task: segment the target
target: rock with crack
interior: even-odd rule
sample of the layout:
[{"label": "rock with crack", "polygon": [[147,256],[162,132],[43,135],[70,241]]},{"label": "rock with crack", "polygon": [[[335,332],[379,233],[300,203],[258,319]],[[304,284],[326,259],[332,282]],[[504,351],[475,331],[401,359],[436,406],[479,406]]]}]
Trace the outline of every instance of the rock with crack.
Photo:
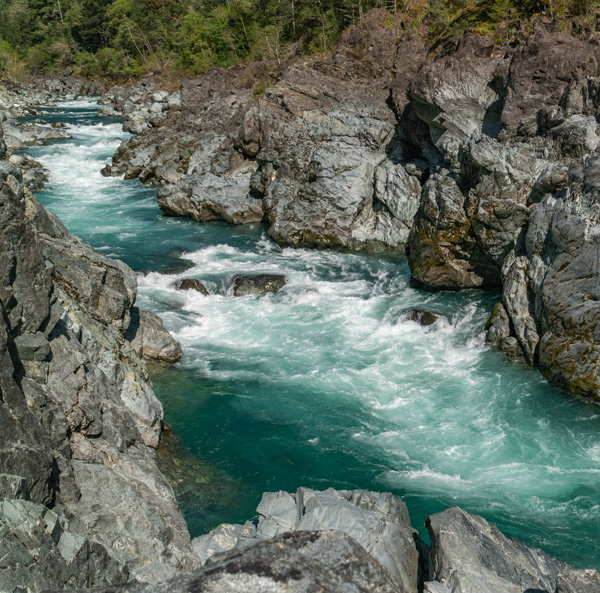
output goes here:
[{"label": "rock with crack", "polygon": [[488,523],[481,517],[469,514],[458,508],[452,508],[428,518],[426,525],[431,536],[430,580],[439,582],[442,586],[429,584],[429,592],[441,593],[447,590],[453,593],[523,593],[528,590],[542,593],[555,593],[558,574],[571,568],[569,565],[514,538],[509,540],[494,526]]},{"label": "rock with crack", "polygon": [[[180,575],[165,582],[141,585],[131,585],[117,589],[124,592],[147,593],[166,591],[173,593],[191,593],[197,591],[208,593],[228,593],[234,591],[241,593],[265,593],[269,592],[302,593],[312,593],[317,591],[325,593],[406,593],[406,589],[385,568],[348,536],[337,531],[287,533],[243,550],[234,550],[222,555],[197,571]],[[98,589],[98,593],[116,593],[117,588],[106,587]]]},{"label": "rock with crack", "polygon": [[195,552],[204,560],[231,548],[241,548],[289,532],[305,531],[310,532],[332,529],[342,531],[350,536],[377,560],[382,563],[401,584],[405,592],[417,592],[419,558],[406,506],[391,494],[362,491],[337,491],[332,489],[322,492],[301,488],[294,494],[283,492],[265,493],[257,509],[258,523],[249,522],[244,525],[223,525],[207,535],[193,539]]}]

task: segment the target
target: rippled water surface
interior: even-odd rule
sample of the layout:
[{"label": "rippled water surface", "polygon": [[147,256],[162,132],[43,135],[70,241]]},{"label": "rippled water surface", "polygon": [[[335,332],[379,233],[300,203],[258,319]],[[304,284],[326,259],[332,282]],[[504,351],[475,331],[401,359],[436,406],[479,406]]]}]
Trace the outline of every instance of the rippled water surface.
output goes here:
[{"label": "rippled water surface", "polygon": [[[68,122],[74,139],[28,151],[51,170],[51,181],[39,199],[62,218],[68,228],[105,254],[123,259],[139,273],[139,305],[159,313],[185,349],[181,364],[157,371],[153,381],[169,422],[181,438],[189,456],[180,463],[175,485],[193,536],[224,522],[240,522],[252,517],[262,491],[312,486],[390,490],[403,497],[421,534],[426,515],[456,505],[485,516],[507,534],[521,538],[579,566],[600,567],[600,408],[567,397],[547,384],[536,371],[509,362],[485,346],[482,331],[497,296],[476,292],[430,294],[409,287],[409,269],[403,256],[378,257],[277,248],[261,225],[234,227],[161,217],[154,190],[133,181],[101,177],[100,170],[125,136],[118,122],[96,118],[93,101],[62,102],[55,114],[43,117]],[[289,284],[275,296],[234,298],[226,295],[227,282],[234,273],[283,272]],[[402,319],[403,310],[416,307],[439,313],[440,321],[427,329]],[[193,276],[205,281],[213,296],[173,290],[174,280]]]}]

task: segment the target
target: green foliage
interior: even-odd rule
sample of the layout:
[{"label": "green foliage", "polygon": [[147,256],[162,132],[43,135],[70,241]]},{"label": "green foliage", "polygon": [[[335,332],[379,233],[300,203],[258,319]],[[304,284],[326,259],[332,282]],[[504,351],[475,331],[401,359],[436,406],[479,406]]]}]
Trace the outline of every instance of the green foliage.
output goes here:
[{"label": "green foliage", "polygon": [[138,76],[148,71],[176,71],[204,74],[211,66],[229,66],[244,60],[272,59],[282,62],[292,45],[308,54],[333,51],[341,33],[374,7],[386,8],[390,13],[390,25],[399,15],[404,26],[419,31],[438,43],[457,38],[467,27],[494,36],[499,40],[509,39],[525,24],[541,13],[560,20],[566,30],[579,31],[593,25],[600,0],[0,0],[0,73],[13,76],[26,73],[61,72],[68,65],[87,75]]}]

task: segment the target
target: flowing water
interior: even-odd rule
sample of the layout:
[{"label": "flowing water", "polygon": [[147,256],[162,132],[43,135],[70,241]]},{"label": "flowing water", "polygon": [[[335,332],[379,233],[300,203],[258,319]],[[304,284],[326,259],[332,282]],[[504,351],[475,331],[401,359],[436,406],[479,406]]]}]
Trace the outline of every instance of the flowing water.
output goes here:
[{"label": "flowing water", "polygon": [[[457,505],[495,522],[507,535],[517,536],[581,567],[600,567],[600,408],[568,397],[548,385],[537,371],[509,362],[484,344],[483,327],[498,295],[469,291],[461,293],[424,293],[409,286],[409,270],[404,256],[372,256],[280,248],[268,239],[264,226],[234,227],[161,217],[154,190],[136,181],[101,177],[100,170],[126,135],[117,121],[96,118],[94,101],[65,102],[44,119],[66,121],[74,138],[27,151],[51,170],[51,181],[38,197],[76,234],[107,255],[123,259],[139,273],[139,306],[158,312],[184,348],[184,359],[172,368],[158,370],[153,377],[155,389],[164,404],[166,418],[180,437],[186,454],[169,470],[192,535],[202,534],[221,522],[239,522],[253,517],[262,491],[294,490],[299,486],[391,490],[407,502],[414,526],[425,536],[424,521],[428,514]],[[276,272],[286,274],[289,284],[277,294],[261,297],[227,297],[227,282],[234,273]],[[441,319],[428,329],[401,318],[404,310],[417,307],[438,313]],[[173,290],[174,280],[197,276],[209,286],[212,296]]]}]

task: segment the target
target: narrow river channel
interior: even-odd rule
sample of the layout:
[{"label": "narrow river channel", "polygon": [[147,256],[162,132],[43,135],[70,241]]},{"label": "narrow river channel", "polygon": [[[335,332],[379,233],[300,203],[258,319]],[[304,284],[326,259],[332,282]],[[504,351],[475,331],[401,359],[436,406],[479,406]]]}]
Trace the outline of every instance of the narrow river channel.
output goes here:
[{"label": "narrow river channel", "polygon": [[[61,218],[69,230],[106,255],[122,259],[138,272],[139,306],[159,313],[184,349],[184,358],[176,366],[158,371],[152,379],[168,420],[181,439],[192,469],[174,484],[192,535],[198,535],[223,522],[242,522],[252,517],[263,490],[294,490],[299,486],[389,490],[404,498],[414,525],[423,534],[426,515],[457,505],[493,521],[508,535],[522,539],[580,567],[600,567],[600,407],[575,400],[548,385],[537,371],[509,362],[484,344],[483,326],[498,296],[475,291],[427,294],[409,286],[409,269],[404,256],[374,256],[278,248],[261,225],[239,227],[163,218],[156,204],[156,191],[136,181],[101,177],[100,170],[126,135],[117,121],[98,118],[94,100],[63,102],[44,120],[65,122],[74,138],[27,151],[51,171],[51,179],[38,199]],[[263,297],[229,297],[225,288],[233,273],[282,272],[289,284],[277,294]],[[438,322],[427,328],[401,318],[409,308],[426,309],[440,315]],[[213,295],[176,291],[172,285],[178,278],[195,277],[204,280]]]}]

